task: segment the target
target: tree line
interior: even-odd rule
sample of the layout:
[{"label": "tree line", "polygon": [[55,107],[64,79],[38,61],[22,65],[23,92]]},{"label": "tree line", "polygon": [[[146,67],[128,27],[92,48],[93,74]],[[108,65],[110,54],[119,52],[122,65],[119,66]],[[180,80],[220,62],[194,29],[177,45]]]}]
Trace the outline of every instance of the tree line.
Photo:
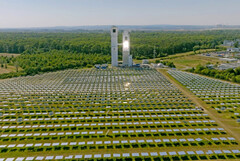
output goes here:
[{"label": "tree line", "polygon": [[52,50],[52,51],[36,54],[24,54],[20,56],[12,58],[10,63],[17,64],[24,70],[18,72],[14,72],[2,74],[0,75],[0,79],[15,77],[22,76],[39,74],[40,73],[54,71],[67,69],[78,68],[87,67],[91,67],[95,64],[99,64],[110,63],[111,61],[111,57],[107,55],[97,54],[74,53],[63,50]]},{"label": "tree line", "polygon": [[[91,54],[95,53],[99,54],[110,55],[111,48],[110,47],[110,33],[106,32],[100,33],[26,33],[22,32],[8,33],[2,32],[0,35],[0,53],[15,53],[36,54],[41,53],[48,52],[52,50],[66,50],[72,52]],[[149,32],[137,31],[131,32],[131,51],[135,59],[143,59],[157,57],[162,57],[173,54],[196,50],[203,49],[215,48],[222,44],[225,39],[232,40],[236,39],[240,37],[240,30],[217,30],[215,31],[169,31]],[[119,42],[121,42],[122,37],[119,33]],[[121,48],[119,48],[119,55],[121,58]],[[152,54],[155,47],[156,54]]]},{"label": "tree line", "polygon": [[195,68],[194,68],[187,70],[187,71],[195,73],[204,75],[220,79],[234,82],[239,83],[240,83],[240,67],[239,67],[235,69],[220,70],[214,69],[210,69],[205,66],[199,65]]},{"label": "tree line", "polygon": [[[2,67],[6,67],[11,64],[22,69],[21,71],[4,74],[0,75],[0,78],[5,78],[28,75],[32,75],[44,72],[83,67],[90,67],[95,64],[110,63],[111,48],[110,33],[106,32],[86,33],[36,33],[14,32],[0,32],[0,53],[18,53],[22,55],[12,58],[1,58],[0,63]],[[240,37],[240,30],[217,30],[215,31],[161,31],[153,32],[135,31],[131,32],[131,53],[135,59],[159,58],[174,54],[202,49],[217,48],[225,39],[234,40]],[[163,63],[174,68],[174,64],[170,62],[165,62]],[[119,50],[119,60],[121,60],[122,51],[120,47]],[[122,37],[119,33],[119,43]]]}]

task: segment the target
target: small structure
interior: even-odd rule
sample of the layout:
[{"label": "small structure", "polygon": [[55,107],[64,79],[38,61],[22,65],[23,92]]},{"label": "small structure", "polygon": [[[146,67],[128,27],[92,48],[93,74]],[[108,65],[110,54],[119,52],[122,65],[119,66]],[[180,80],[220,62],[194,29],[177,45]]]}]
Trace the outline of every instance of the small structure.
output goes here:
[{"label": "small structure", "polygon": [[162,63],[158,63],[157,66],[159,68],[161,68],[168,67],[166,66]]},{"label": "small structure", "polygon": [[108,65],[106,64],[101,64],[103,65],[97,64],[95,66],[96,69],[107,69],[108,67]]},{"label": "small structure", "polygon": [[224,46],[233,46],[234,45],[234,41],[224,40],[223,45]]},{"label": "small structure", "polygon": [[133,67],[139,68],[141,65],[139,64],[133,64]]},{"label": "small structure", "polygon": [[230,52],[240,52],[240,48],[228,48],[227,51]]},{"label": "small structure", "polygon": [[225,61],[233,63],[234,61],[235,63],[238,62],[238,59],[230,58],[220,58],[221,61]]},{"label": "small structure", "polygon": [[214,65],[213,64],[209,64],[205,66],[209,69],[214,69]]},{"label": "small structure", "polygon": [[233,68],[233,67],[228,64],[222,64],[218,66],[218,69],[221,70],[225,70]]},{"label": "small structure", "polygon": [[157,64],[151,63],[151,66],[154,68],[167,68],[169,67],[163,64],[164,63],[159,63]]},{"label": "small structure", "polygon": [[103,64],[102,66],[101,64],[101,69],[107,69],[108,67],[108,65],[107,64]]},{"label": "small structure", "polygon": [[218,66],[218,69],[221,70],[234,69],[240,66],[240,64],[236,63],[230,63],[232,64],[228,63],[224,63],[226,64],[222,64]]},{"label": "small structure", "polygon": [[157,64],[151,63],[151,65],[153,68],[157,68]]},{"label": "small structure", "polygon": [[141,64],[140,68],[141,67],[146,69],[150,69],[151,67],[151,65],[149,64]]},{"label": "small structure", "polygon": [[143,59],[142,62],[142,64],[149,64],[149,60],[147,59]]},{"label": "small structure", "polygon": [[100,69],[101,65],[100,64],[96,64],[94,67],[97,69]]}]

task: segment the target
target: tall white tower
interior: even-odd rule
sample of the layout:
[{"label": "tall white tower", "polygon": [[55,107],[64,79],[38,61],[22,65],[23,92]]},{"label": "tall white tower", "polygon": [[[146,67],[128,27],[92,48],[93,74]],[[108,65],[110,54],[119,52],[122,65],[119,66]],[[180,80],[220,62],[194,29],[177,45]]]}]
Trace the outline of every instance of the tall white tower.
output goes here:
[{"label": "tall white tower", "polygon": [[123,34],[123,49],[122,53],[123,53],[122,59],[123,57],[123,66],[129,66],[130,62],[129,63],[130,51],[130,35],[128,31],[124,31]]},{"label": "tall white tower", "polygon": [[113,67],[117,67],[118,65],[118,28],[115,26],[113,26],[111,30],[111,63]]}]

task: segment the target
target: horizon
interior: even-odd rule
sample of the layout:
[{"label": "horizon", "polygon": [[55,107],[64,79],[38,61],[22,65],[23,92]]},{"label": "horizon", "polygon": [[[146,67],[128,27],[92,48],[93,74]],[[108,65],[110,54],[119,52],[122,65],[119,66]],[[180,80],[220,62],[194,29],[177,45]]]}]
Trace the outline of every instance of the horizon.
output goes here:
[{"label": "horizon", "polygon": [[240,2],[236,0],[204,0],[200,1],[190,0],[172,0],[168,1],[164,0],[151,0],[147,1],[141,0],[133,0],[129,1],[125,0],[118,1],[104,0],[98,1],[100,0],[73,0],[69,1],[65,0],[35,0],[34,2],[30,0],[10,0],[6,1],[0,0],[0,16],[0,22],[1,20],[0,28],[34,28],[55,27],[64,26],[68,27],[77,26],[104,26],[112,24],[118,24],[130,26],[144,26],[157,24],[158,25],[178,25],[201,26],[214,26],[218,24],[229,26],[235,26],[240,25],[240,21],[238,17],[240,13],[238,6],[240,6]]},{"label": "horizon", "polygon": [[227,27],[232,27],[230,26],[236,27],[240,27],[240,25],[225,25],[221,24],[211,25],[197,25],[185,24],[181,25],[173,24],[157,24],[141,25],[126,25],[116,24],[118,25],[114,24],[108,24],[104,25],[82,25],[70,26],[66,25],[62,26],[40,26],[30,27],[32,26],[28,27],[11,27],[1,28],[0,26],[0,29],[33,29],[50,28],[56,28],[61,27],[66,28],[70,27],[68,28],[75,27],[97,27],[97,26],[101,27],[118,26],[122,27],[127,26],[197,26],[208,27],[212,27],[220,25],[224,27],[224,26]]}]

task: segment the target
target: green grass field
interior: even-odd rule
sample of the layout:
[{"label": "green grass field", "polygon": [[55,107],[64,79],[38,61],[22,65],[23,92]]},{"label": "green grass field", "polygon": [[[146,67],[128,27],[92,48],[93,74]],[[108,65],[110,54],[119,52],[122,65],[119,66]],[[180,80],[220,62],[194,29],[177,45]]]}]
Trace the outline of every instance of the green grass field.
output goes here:
[{"label": "green grass field", "polygon": [[172,59],[166,59],[166,61],[170,61],[174,63],[176,67],[176,68],[181,69],[186,69],[190,68],[195,67],[200,64],[201,65],[206,65],[208,63],[212,64],[221,63],[222,61],[217,58],[210,57],[206,57],[199,55],[189,55],[185,56]]},{"label": "green grass field", "polygon": [[[195,67],[200,64],[203,65],[210,63],[214,64],[222,62],[217,58],[210,57],[206,57],[198,55],[196,55],[192,50],[191,52],[181,53],[174,55],[170,55],[166,57],[163,58],[149,59],[149,62],[155,63],[156,60],[160,60],[173,62],[175,64],[176,68],[181,69],[186,69],[190,68]],[[215,51],[215,49],[207,49],[205,50],[199,50],[195,52],[197,53],[203,53]],[[135,63],[142,63],[142,60],[134,60]]]}]

